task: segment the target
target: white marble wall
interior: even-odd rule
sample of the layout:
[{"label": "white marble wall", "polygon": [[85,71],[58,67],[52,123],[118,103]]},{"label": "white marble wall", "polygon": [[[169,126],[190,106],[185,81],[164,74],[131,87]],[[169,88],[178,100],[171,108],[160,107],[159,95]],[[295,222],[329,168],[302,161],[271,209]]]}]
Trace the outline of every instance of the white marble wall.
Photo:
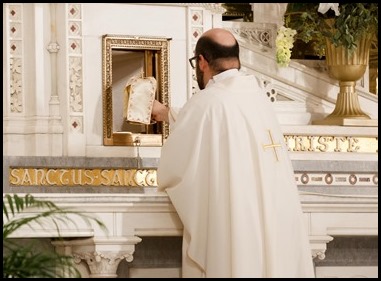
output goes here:
[{"label": "white marble wall", "polygon": [[283,23],[283,16],[285,12],[287,7],[287,3],[251,3],[253,14],[253,21],[259,23],[274,23],[280,25],[284,24]]},{"label": "white marble wall", "polygon": [[[25,156],[93,156],[97,157],[134,156],[137,152],[131,147],[103,147],[102,86],[102,34],[155,36],[173,38],[170,42],[170,71],[169,84],[171,105],[180,108],[191,95],[192,87],[191,71],[187,60],[192,54],[195,42],[204,31],[220,23],[221,13],[216,5],[192,4],[150,4],[93,3],[87,4],[71,3],[5,3],[3,7],[3,39],[6,46],[3,50],[4,72],[3,76],[4,126],[4,155]],[[148,148],[141,151],[141,157],[160,157],[160,148]]]},{"label": "white marble wall", "polygon": [[[170,71],[169,83],[171,106],[181,107],[191,95],[195,85],[187,59],[191,56],[198,38],[206,30],[212,27],[225,26],[221,19],[222,10],[215,4],[185,4],[150,4],[92,3],[88,4],[72,3],[5,3],[3,7],[3,40],[5,47],[3,51],[3,95],[4,155],[13,156],[73,156],[96,157],[134,157],[138,154],[134,147],[103,146],[102,85],[102,48],[101,37],[105,34],[138,35],[170,37]],[[313,120],[319,119],[333,110],[338,90],[337,82],[331,79],[325,74],[297,62],[292,62],[288,68],[277,68],[275,61],[274,49],[253,46],[250,40],[240,39],[243,70],[260,77],[266,85],[266,91],[276,100],[274,106],[281,125],[308,125]],[[369,93],[365,85],[358,85],[360,103],[365,112],[373,118],[378,118],[378,97]],[[160,157],[160,147],[145,147],[140,150],[140,157]],[[255,12],[266,16],[269,10],[277,9],[277,14],[281,14],[282,6],[272,6],[268,11],[265,4],[257,4]],[[277,18],[268,18],[267,22],[274,23]],[[257,16],[256,22],[262,18]]]}]

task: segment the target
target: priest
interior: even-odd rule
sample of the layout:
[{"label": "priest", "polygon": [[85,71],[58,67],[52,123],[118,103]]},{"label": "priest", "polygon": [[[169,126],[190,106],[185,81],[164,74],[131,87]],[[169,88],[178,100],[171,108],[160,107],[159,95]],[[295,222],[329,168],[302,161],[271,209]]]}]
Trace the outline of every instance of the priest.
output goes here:
[{"label": "priest", "polygon": [[293,278],[314,277],[312,257],[305,221],[291,163],[280,126],[269,100],[266,96],[260,82],[252,75],[240,72],[239,45],[233,35],[225,29],[215,28],[204,33],[197,42],[194,57],[190,59],[191,66],[195,68],[197,81],[201,90],[193,96],[177,114],[156,101],[153,106],[152,117],[158,121],[171,121],[171,132],[163,146],[157,174],[158,178],[158,190],[167,192],[183,224],[183,250],[182,277],[233,278],[239,277],[276,278]]}]

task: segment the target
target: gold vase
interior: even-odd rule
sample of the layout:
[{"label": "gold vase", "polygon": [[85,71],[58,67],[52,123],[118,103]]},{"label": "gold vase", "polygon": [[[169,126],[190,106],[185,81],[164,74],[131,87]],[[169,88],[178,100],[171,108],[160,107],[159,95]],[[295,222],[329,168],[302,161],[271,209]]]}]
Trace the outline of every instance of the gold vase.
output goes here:
[{"label": "gold vase", "polygon": [[326,43],[326,61],[328,68],[328,72],[331,77],[339,81],[340,92],[338,94],[334,111],[322,120],[317,120],[312,122],[313,124],[324,125],[364,126],[377,126],[378,124],[377,120],[373,120],[366,114],[361,109],[357,93],[355,88],[357,79],[358,80],[365,74],[369,59],[369,53],[372,36],[365,36],[359,40],[356,50],[351,52],[342,46],[336,48],[327,38]]}]

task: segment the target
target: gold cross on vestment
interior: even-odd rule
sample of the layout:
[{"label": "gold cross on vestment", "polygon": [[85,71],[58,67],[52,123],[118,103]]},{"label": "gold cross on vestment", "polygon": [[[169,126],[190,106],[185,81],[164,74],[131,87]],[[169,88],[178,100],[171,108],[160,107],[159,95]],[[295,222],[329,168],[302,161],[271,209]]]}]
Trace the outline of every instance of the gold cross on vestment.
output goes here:
[{"label": "gold cross on vestment", "polygon": [[276,158],[277,161],[279,161],[276,149],[277,147],[281,147],[281,144],[277,143],[279,144],[274,143],[274,141],[270,130],[268,130],[269,135],[271,142],[270,144],[263,145],[264,149],[269,148],[273,148]]}]

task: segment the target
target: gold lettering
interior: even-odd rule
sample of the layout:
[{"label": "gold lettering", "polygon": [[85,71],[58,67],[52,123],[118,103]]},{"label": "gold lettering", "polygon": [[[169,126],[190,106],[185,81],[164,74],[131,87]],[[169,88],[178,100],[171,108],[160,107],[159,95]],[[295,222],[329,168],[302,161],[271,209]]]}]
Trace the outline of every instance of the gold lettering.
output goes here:
[{"label": "gold lettering", "polygon": [[45,177],[46,169],[34,169],[35,185],[42,185],[46,184]]},{"label": "gold lettering", "polygon": [[151,169],[152,170],[148,170],[146,178],[146,182],[148,185],[149,186],[157,186],[156,177],[156,171]]},{"label": "gold lettering", "polygon": [[114,170],[114,174],[112,180],[111,185],[118,186],[123,186],[123,183],[122,178],[119,173],[119,170]]},{"label": "gold lettering", "polygon": [[134,181],[134,175],[136,171],[135,169],[130,169],[132,170],[125,170],[124,173],[124,182],[126,186],[134,186],[136,185]]},{"label": "gold lettering", "polygon": [[328,149],[328,143],[326,143],[332,140],[332,137],[319,137],[318,139],[318,143],[321,145],[316,148],[322,152],[326,152]]},{"label": "gold lettering", "polygon": [[94,169],[93,172],[93,185],[98,186],[102,185],[101,184],[101,170],[99,169]]},{"label": "gold lettering", "polygon": [[19,185],[21,182],[21,178],[19,176],[20,170],[18,169],[11,169],[10,174],[10,180],[9,178],[10,184],[16,185]]},{"label": "gold lettering", "polygon": [[292,137],[294,136],[284,136],[284,140],[286,145],[288,149],[288,151],[291,151],[290,139],[294,138]]},{"label": "gold lettering", "polygon": [[88,185],[92,185],[94,181],[94,177],[92,171],[90,170],[85,170],[84,173],[85,177],[85,181],[84,184]]},{"label": "gold lettering", "polygon": [[110,180],[110,176],[109,175],[110,171],[108,170],[102,170],[101,173],[101,184],[104,185],[109,185],[111,184]]},{"label": "gold lettering", "polygon": [[294,151],[306,151],[306,149],[304,145],[303,144],[303,137],[297,136],[295,138],[295,146]]},{"label": "gold lettering", "polygon": [[[56,185],[56,182],[54,180],[54,174],[56,171],[52,169],[48,169],[46,173],[46,176],[45,176],[47,184],[50,185]],[[50,174],[53,173],[53,175]],[[53,179],[53,181],[50,180]]]},{"label": "gold lettering", "polygon": [[317,138],[313,136],[308,136],[307,138],[309,141],[309,146],[308,151],[316,151],[315,148],[314,140]]},{"label": "gold lettering", "polygon": [[82,170],[78,169],[73,169],[72,172],[72,181],[74,185],[82,185]]},{"label": "gold lettering", "polygon": [[147,186],[147,183],[146,185],[145,180],[146,174],[145,176],[146,170],[137,170],[135,173],[134,177],[135,185],[140,186]]},{"label": "gold lettering", "polygon": [[24,169],[24,173],[21,183],[21,185],[26,185],[28,183],[30,185],[32,185],[32,180],[30,175],[28,169]]},{"label": "gold lettering", "polygon": [[358,146],[354,146],[360,141],[356,138],[350,137],[348,137],[348,147],[347,151],[350,152],[356,152],[358,151],[360,147]]},{"label": "gold lettering", "polygon": [[59,179],[61,185],[68,185],[69,183],[69,176],[67,174],[70,172],[67,170],[63,169],[59,170],[61,171]]},{"label": "gold lettering", "polygon": [[341,146],[343,142],[347,141],[346,140],[346,137],[336,137],[334,138],[336,145],[334,151],[337,152],[341,152],[342,150]]}]

